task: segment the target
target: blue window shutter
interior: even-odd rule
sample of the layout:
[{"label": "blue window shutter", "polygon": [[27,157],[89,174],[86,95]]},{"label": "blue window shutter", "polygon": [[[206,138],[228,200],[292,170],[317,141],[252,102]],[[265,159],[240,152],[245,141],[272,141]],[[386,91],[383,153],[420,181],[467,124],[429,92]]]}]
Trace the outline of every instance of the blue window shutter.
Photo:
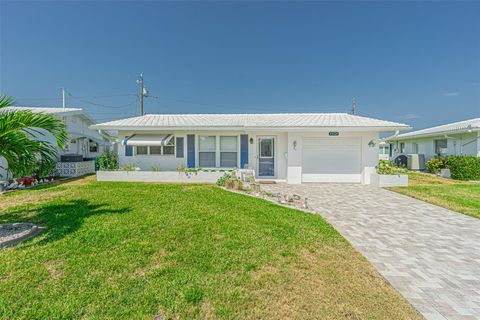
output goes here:
[{"label": "blue window shutter", "polygon": [[176,157],[179,158],[184,158],[184,138],[182,137],[177,137],[176,140]]},{"label": "blue window shutter", "polygon": [[[125,145],[125,156],[133,156],[133,147],[131,146]],[[130,137],[126,136],[125,139],[125,141]]]},{"label": "blue window shutter", "polygon": [[190,168],[194,168],[195,166],[195,135],[187,135],[187,166]]},{"label": "blue window shutter", "polygon": [[248,162],[248,135],[244,134],[243,134],[241,135],[240,136],[240,168],[243,169]]}]

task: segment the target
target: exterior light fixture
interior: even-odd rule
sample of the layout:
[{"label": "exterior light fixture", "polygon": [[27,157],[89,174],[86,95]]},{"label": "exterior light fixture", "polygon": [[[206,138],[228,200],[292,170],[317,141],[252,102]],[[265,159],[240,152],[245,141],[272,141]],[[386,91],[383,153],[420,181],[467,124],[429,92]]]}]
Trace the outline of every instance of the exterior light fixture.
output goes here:
[{"label": "exterior light fixture", "polygon": [[296,150],[297,146],[297,142],[295,139],[293,142],[293,149]]},{"label": "exterior light fixture", "polygon": [[368,144],[369,147],[375,147],[376,145],[376,143],[372,140],[370,140],[370,142]]},{"label": "exterior light fixture", "polygon": [[254,139],[252,138],[249,139],[250,144],[253,144],[254,143]]}]

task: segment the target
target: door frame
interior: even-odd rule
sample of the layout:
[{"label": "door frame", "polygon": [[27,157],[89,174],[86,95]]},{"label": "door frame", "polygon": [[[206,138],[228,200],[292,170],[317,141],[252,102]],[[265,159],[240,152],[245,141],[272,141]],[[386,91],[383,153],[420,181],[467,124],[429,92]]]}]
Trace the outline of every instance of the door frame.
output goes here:
[{"label": "door frame", "polygon": [[[257,177],[260,179],[276,179],[277,175],[277,137],[275,136],[270,135],[267,135],[263,136],[258,136],[256,137],[257,141],[257,146],[256,150],[257,154],[256,160],[257,164]],[[260,140],[262,140],[263,139],[272,139],[273,143],[273,155],[274,175],[272,176],[260,176]]]}]

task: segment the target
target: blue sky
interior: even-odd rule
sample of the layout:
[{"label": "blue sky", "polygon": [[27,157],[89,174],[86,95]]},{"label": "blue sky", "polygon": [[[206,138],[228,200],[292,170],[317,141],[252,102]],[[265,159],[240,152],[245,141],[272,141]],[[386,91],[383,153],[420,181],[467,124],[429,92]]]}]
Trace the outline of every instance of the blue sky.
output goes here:
[{"label": "blue sky", "polygon": [[0,91],[17,98],[17,105],[61,106],[59,87],[65,87],[71,95],[67,99],[67,106],[82,107],[100,122],[138,114],[137,89],[135,81],[140,72],[144,72],[146,85],[153,97],[145,99],[145,112],[153,113],[349,112],[352,96],[356,97],[359,114],[390,120],[404,122],[419,128],[480,116],[480,2],[162,2],[50,2],[0,1]]}]

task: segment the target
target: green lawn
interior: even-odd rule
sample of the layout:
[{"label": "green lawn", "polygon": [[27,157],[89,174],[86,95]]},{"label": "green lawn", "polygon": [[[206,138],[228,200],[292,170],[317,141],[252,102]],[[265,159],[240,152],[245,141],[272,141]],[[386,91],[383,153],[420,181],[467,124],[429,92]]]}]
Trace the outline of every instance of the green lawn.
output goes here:
[{"label": "green lawn", "polygon": [[396,187],[390,189],[397,192],[455,211],[475,217],[480,218],[480,184],[447,179],[428,174],[414,173],[409,173],[409,187]]},{"label": "green lawn", "polygon": [[47,227],[42,235],[19,246],[0,251],[0,319],[24,319],[55,318],[123,319],[130,318],[152,319],[156,315],[162,315],[164,319],[319,319],[417,319],[421,318],[403,298],[380,277],[369,263],[348,244],[336,231],[319,216],[281,207],[263,200],[225,191],[215,186],[95,182],[93,176],[58,185],[0,195],[0,222],[31,221]]}]

